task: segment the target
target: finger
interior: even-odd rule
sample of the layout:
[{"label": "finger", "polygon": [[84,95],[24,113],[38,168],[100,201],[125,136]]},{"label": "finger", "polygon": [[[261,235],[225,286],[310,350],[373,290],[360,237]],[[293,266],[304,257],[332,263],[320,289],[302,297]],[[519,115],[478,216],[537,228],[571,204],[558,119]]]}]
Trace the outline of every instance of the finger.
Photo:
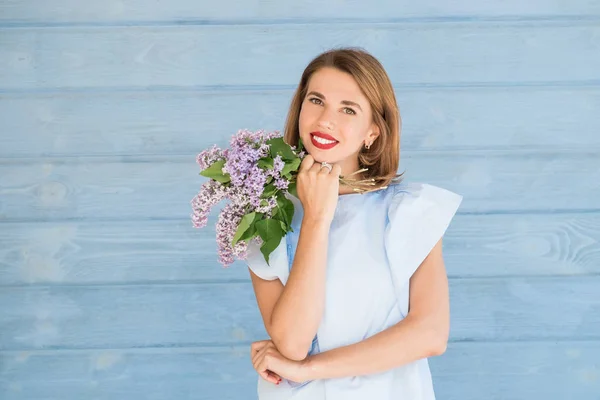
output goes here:
[{"label": "finger", "polygon": [[258,371],[259,375],[265,380],[271,383],[275,384],[279,384],[279,379],[275,378],[270,371],[266,370],[264,371]]},{"label": "finger", "polygon": [[272,345],[273,347],[275,346],[271,344],[267,344],[262,348],[258,351],[255,354],[252,358],[252,364],[256,367],[259,363],[261,359],[263,359],[266,353]]},{"label": "finger", "polygon": [[265,379],[272,383],[277,384],[281,381],[270,374],[274,374],[273,372],[269,370],[268,362],[266,359],[262,359],[257,368],[257,371],[267,377]]},{"label": "finger", "polygon": [[331,172],[329,167],[321,166],[319,172],[319,174],[324,175],[329,175]]},{"label": "finger", "polygon": [[323,165],[319,162],[314,162],[310,169],[309,168],[309,172],[316,174],[321,170],[322,166]]},{"label": "finger", "polygon": [[268,369],[268,362],[265,356],[267,354],[261,350],[260,355],[257,359],[253,361],[253,367],[259,374],[262,378],[274,384],[278,384],[281,381],[281,377],[277,374],[273,372]]},{"label": "finger", "polygon": [[276,373],[269,370],[267,370],[267,371],[269,375],[270,376],[274,378],[278,381],[281,381],[282,380],[281,376],[280,376]]},{"label": "finger", "polygon": [[279,384],[281,381],[282,380],[280,376],[275,373],[269,370],[266,371],[268,377],[268,381],[273,383],[275,384]]},{"label": "finger", "polygon": [[303,160],[301,163],[299,171],[301,171],[299,172],[305,171],[311,168],[315,162],[313,157],[311,155],[307,155]]},{"label": "finger", "polygon": [[337,177],[339,177],[341,174],[341,170],[342,170],[340,165],[338,164],[333,164],[333,168],[332,169],[331,174]]},{"label": "finger", "polygon": [[266,343],[262,343],[258,346],[255,346],[254,349],[254,354],[252,354],[252,358],[253,360],[257,358],[259,355],[261,353],[270,346],[275,346],[272,342],[268,341]]},{"label": "finger", "polygon": [[272,383],[276,383],[277,382],[273,377],[269,375],[269,371],[262,371],[256,370],[260,377],[263,379]]},{"label": "finger", "polygon": [[268,344],[269,340],[265,340],[261,341],[253,342],[251,345],[251,349],[250,353],[251,358],[253,358],[257,352],[261,350],[263,348]]},{"label": "finger", "polygon": [[253,354],[263,348],[271,342],[271,340],[263,340],[261,341],[253,342],[251,345],[251,350],[252,354]]}]

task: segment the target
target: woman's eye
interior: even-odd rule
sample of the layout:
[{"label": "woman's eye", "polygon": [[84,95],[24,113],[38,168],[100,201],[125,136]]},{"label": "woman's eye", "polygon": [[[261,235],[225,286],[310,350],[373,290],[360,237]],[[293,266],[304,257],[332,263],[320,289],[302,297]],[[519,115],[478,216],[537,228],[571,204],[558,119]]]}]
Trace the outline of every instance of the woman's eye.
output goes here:
[{"label": "woman's eye", "polygon": [[[314,104],[318,105],[322,105],[323,103],[321,99],[312,97],[314,98],[309,98],[308,101]],[[348,107],[344,107],[343,110],[344,113],[350,115],[355,115],[356,113],[353,109]]]}]

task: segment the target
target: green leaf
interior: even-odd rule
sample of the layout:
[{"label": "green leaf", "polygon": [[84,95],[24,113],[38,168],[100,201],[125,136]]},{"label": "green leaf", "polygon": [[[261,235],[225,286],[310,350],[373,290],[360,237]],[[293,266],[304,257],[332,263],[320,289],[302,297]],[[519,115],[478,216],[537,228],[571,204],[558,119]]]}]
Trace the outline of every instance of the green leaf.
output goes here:
[{"label": "green leaf", "polygon": [[277,201],[278,209],[282,214],[284,218],[283,222],[284,221],[286,225],[286,230],[287,232],[287,227],[291,226],[292,221],[295,210],[294,205],[292,201],[285,197],[282,193],[280,196],[277,196]]},{"label": "green leaf", "polygon": [[256,222],[260,221],[263,218],[264,214],[262,213],[254,213],[256,214],[254,220],[250,226],[250,228],[241,236],[240,240],[244,240],[247,241],[252,238],[259,235],[258,234],[256,227]]},{"label": "green leaf", "polygon": [[285,165],[281,172],[281,175],[286,175],[294,171],[297,171],[301,163],[301,162],[300,158],[295,158],[295,159],[285,163]]},{"label": "green leaf", "polygon": [[214,180],[222,183],[226,183],[230,182],[230,175],[223,173],[222,169],[225,163],[224,159],[215,162],[208,167],[204,170],[200,172],[200,175]]},{"label": "green leaf", "polygon": [[244,234],[252,227],[256,216],[256,212],[252,212],[243,216],[239,224],[233,239],[232,242],[232,246],[236,245]]},{"label": "green leaf", "polygon": [[271,169],[271,171],[274,167],[274,160],[271,158],[260,158],[257,164],[259,168],[265,169]]},{"label": "green leaf", "polygon": [[281,225],[283,232],[287,232],[288,228],[288,226],[284,223],[286,222],[280,221],[279,221]]},{"label": "green leaf", "polygon": [[273,209],[272,213],[272,217],[271,218],[276,220],[279,221],[284,224],[284,232],[287,232],[289,227],[286,223],[287,218],[284,211],[277,206]]},{"label": "green leaf", "polygon": [[240,237],[240,241],[247,241],[258,235],[255,225],[251,225],[249,229]]},{"label": "green leaf", "polygon": [[276,249],[284,235],[285,230],[282,230],[281,222],[273,219],[264,219],[256,222],[256,228],[259,235],[262,239],[264,243],[261,247],[261,251],[268,265],[270,254]]},{"label": "green leaf", "polygon": [[289,193],[293,195],[294,197],[298,198],[297,189],[297,183],[295,182],[291,182],[288,187],[288,189]]},{"label": "green leaf", "polygon": [[274,195],[277,191],[278,190],[274,183],[269,183],[265,188],[262,195],[261,194],[261,198],[266,199]]},{"label": "green leaf", "polygon": [[297,152],[301,152],[304,148],[304,146],[301,138],[299,136],[298,141]]},{"label": "green leaf", "polygon": [[266,142],[270,147],[270,155],[274,158],[279,155],[285,160],[292,160],[297,157],[289,145],[281,138],[273,138]]},{"label": "green leaf", "polygon": [[279,222],[273,219],[262,219],[264,220],[257,221],[255,225],[258,232],[263,241],[267,241],[277,237],[283,237]]},{"label": "green leaf", "polygon": [[279,245],[281,241],[281,238],[272,238],[274,239],[264,242],[260,249],[262,254],[263,254],[264,258],[268,265],[270,265],[269,262],[270,255]]}]

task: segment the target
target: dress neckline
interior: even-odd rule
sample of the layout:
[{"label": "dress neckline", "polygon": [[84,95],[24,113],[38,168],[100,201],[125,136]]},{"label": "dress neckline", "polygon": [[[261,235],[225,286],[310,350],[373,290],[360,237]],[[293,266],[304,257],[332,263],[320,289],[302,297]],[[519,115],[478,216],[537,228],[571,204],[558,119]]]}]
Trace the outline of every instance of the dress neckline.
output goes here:
[{"label": "dress neckline", "polygon": [[359,212],[359,210],[355,208],[358,207],[367,200],[375,196],[381,196],[391,188],[388,185],[388,188],[364,193],[358,193],[358,192],[339,195],[337,205],[335,212],[336,217],[341,213],[345,214],[349,211]]}]

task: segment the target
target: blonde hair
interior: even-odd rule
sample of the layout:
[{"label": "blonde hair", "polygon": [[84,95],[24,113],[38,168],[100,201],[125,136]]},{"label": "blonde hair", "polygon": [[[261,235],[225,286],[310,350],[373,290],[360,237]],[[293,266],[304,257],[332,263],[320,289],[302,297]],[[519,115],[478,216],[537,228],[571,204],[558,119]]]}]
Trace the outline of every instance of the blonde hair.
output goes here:
[{"label": "blonde hair", "polygon": [[363,175],[363,179],[371,179],[371,190],[385,187],[391,183],[398,181],[403,174],[397,174],[400,158],[400,141],[401,119],[393,87],[389,78],[381,63],[373,56],[361,48],[339,48],[327,51],[319,55],[310,62],[303,73],[290,105],[284,129],[284,141],[293,146],[297,146],[300,135],[299,130],[299,117],[303,101],[306,95],[309,80],[312,74],[325,67],[331,67],[349,74],[353,77],[371,105],[373,121],[381,133],[368,150],[363,146],[358,155],[360,168],[369,168]]}]

